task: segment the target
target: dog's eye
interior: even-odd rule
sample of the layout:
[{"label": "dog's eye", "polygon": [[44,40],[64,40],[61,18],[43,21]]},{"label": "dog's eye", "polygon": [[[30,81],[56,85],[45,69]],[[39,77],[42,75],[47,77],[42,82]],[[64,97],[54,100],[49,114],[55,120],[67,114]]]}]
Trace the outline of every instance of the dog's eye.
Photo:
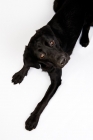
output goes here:
[{"label": "dog's eye", "polygon": [[40,57],[41,59],[45,57],[45,54],[41,54]]},{"label": "dog's eye", "polygon": [[53,47],[55,43],[54,40],[52,41],[50,41],[50,46]]}]

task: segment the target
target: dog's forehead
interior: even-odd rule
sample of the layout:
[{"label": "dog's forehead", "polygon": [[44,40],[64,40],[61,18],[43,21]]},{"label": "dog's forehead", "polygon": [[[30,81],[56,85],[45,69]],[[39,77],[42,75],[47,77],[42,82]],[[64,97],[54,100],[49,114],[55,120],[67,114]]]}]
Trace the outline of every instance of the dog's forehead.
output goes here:
[{"label": "dog's forehead", "polygon": [[38,38],[37,41],[38,42],[42,43],[49,42],[53,40],[55,40],[55,36],[52,34],[44,34]]}]

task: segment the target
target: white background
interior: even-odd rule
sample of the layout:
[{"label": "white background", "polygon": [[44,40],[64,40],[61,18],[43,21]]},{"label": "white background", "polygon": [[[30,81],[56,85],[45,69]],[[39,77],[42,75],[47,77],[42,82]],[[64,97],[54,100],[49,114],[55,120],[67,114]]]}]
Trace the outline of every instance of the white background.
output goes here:
[{"label": "white background", "polygon": [[30,69],[28,75],[20,85],[13,85],[11,82],[12,75],[19,70],[20,70],[23,64],[22,56],[25,47],[28,43],[30,39],[34,34],[36,30],[45,25],[51,19],[54,14],[53,9],[53,0],[0,0],[0,140],[7,140],[5,139],[12,140],[93,140],[93,29],[91,28],[89,36],[90,38],[90,43],[87,48],[82,48],[78,41],[77,42],[76,46],[69,62],[63,69],[62,84],[42,114],[39,121],[38,125],[36,129],[30,132],[25,129],[25,122],[29,115],[33,111],[37,104],[43,97],[50,83],[50,80],[47,73],[42,72],[41,70],[37,70],[33,68]]}]

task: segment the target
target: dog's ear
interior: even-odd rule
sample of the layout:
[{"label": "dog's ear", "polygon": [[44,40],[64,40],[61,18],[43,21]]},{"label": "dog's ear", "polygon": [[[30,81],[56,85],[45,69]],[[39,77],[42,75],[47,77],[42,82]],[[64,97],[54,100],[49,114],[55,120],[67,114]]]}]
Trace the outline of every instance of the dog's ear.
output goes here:
[{"label": "dog's ear", "polygon": [[30,65],[28,66],[33,67],[39,69],[40,67],[40,66],[37,59],[34,54],[31,47],[27,46],[26,46],[23,56],[23,60],[25,65]]},{"label": "dog's ear", "polygon": [[39,35],[41,34],[45,34],[48,35],[46,34],[50,35],[48,34],[53,35],[53,33],[51,27],[49,25],[45,25],[47,26],[44,26],[41,28],[37,30],[36,31],[37,36],[39,33]]},{"label": "dog's ear", "polygon": [[38,33],[40,29],[39,29],[35,31],[37,32],[35,33]]}]

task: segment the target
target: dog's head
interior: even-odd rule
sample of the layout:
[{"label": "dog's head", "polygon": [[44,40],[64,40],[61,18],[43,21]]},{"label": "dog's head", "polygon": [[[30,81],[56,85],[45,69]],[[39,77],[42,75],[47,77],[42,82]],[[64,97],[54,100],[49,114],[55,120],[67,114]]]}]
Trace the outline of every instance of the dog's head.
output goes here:
[{"label": "dog's head", "polygon": [[31,39],[28,45],[31,49],[31,53],[33,57],[32,59],[35,59],[33,60],[35,67],[37,67],[35,66],[39,67],[39,64],[51,65],[58,68],[63,68],[68,61],[70,57],[69,57],[67,53],[66,53],[62,50],[62,46],[60,46],[59,42],[51,29],[50,26],[46,25],[48,26],[45,26],[37,31],[36,32],[36,33]]}]

